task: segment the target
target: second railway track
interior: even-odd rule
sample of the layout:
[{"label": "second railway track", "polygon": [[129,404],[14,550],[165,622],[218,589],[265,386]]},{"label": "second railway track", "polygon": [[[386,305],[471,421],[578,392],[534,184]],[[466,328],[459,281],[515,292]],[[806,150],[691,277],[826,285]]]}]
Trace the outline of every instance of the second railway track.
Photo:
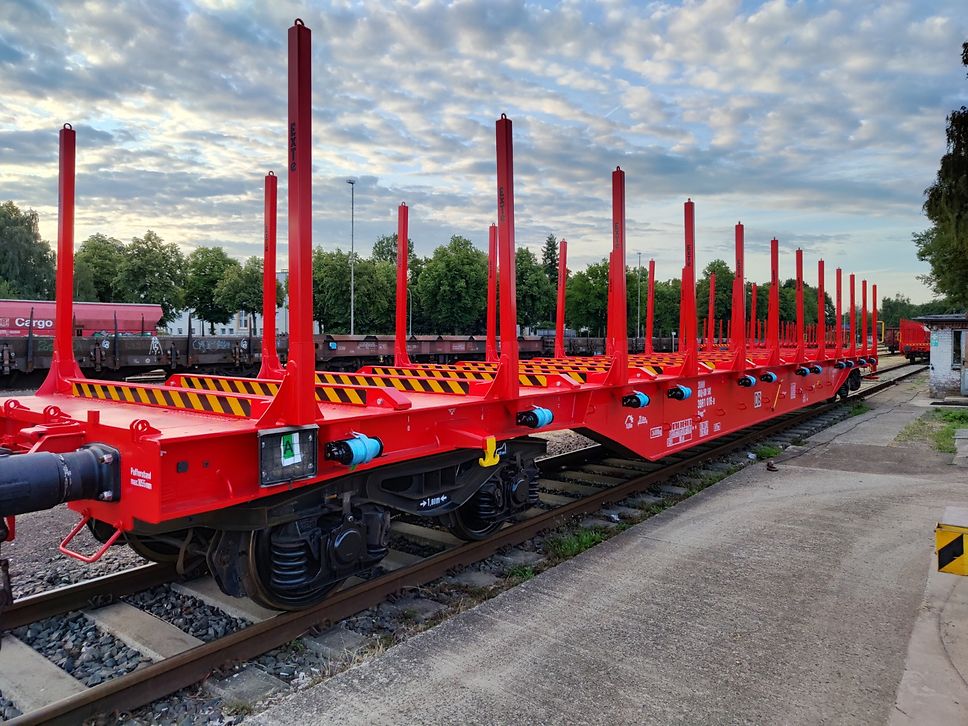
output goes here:
[{"label": "second railway track", "polygon": [[[350,584],[319,605],[302,611],[249,617],[258,621],[227,634],[168,655],[154,652],[152,662],[117,677],[46,704],[14,719],[10,723],[75,723],[100,715],[130,711],[198,682],[226,664],[253,659],[323,625],[335,623],[381,603],[405,589],[421,587],[459,568],[481,562],[504,548],[521,543],[583,515],[595,513],[603,507],[645,493],[639,506],[666,505],[689,493],[685,488],[667,484],[672,478],[811,421],[829,419],[818,428],[828,425],[841,409],[926,369],[906,364],[882,369],[878,375],[892,374],[887,378],[868,382],[848,400],[810,408],[710,442],[657,462],[622,457],[596,445],[540,460],[542,478],[541,505],[483,541],[456,544],[448,533],[396,520],[393,537],[403,548],[392,553],[391,561],[372,578]],[[94,614],[99,607],[175,579],[174,568],[163,565],[149,565],[19,599],[3,614],[3,630],[11,630],[73,611],[88,612],[99,627],[114,627]],[[188,582],[187,591],[204,599],[206,594]],[[437,552],[422,557],[405,549]],[[121,641],[137,642],[122,635]]]}]

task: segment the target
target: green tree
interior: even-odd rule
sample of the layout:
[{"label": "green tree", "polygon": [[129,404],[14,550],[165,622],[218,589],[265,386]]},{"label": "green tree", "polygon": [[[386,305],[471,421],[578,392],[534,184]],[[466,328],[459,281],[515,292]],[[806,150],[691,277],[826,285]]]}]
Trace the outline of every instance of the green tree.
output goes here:
[{"label": "green tree", "polygon": [[94,281],[94,276],[91,269],[84,260],[75,260],[73,285],[74,289],[73,297],[75,301],[95,302],[99,302]]},{"label": "green tree", "polygon": [[164,242],[155,232],[148,230],[142,238],[135,238],[125,248],[123,260],[117,275],[116,288],[125,291],[125,302],[140,302],[161,305],[163,312],[161,324],[165,325],[173,320],[177,312],[182,309],[184,302],[183,290],[185,259],[176,244]]},{"label": "green tree", "polygon": [[[263,313],[263,261],[260,257],[252,256],[246,260],[244,264],[230,267],[221,281],[216,285],[215,296],[217,303],[225,309],[233,311],[241,311],[248,315]],[[283,286],[276,280],[276,307],[282,306],[286,292]]]},{"label": "green tree", "polygon": [[394,262],[370,259],[357,261],[355,275],[356,323],[358,331],[375,334],[388,334],[394,331],[395,294],[396,267]]},{"label": "green tree", "polygon": [[350,272],[349,255],[341,250],[326,251],[318,247],[313,250],[312,266],[313,270],[313,316],[322,331],[335,334],[346,334],[349,329]]},{"label": "green tree", "polygon": [[118,288],[118,272],[125,256],[125,245],[118,240],[97,232],[82,242],[75,254],[75,277],[84,267],[88,270],[94,297],[89,299],[102,302],[114,302],[123,300],[126,296],[126,291]]},{"label": "green tree", "polygon": [[11,200],[0,204],[0,281],[5,281],[16,297],[27,299],[51,299],[54,289],[54,255],[48,243],[40,238],[38,214],[33,210],[21,211]]},{"label": "green tree", "polygon": [[185,266],[184,301],[187,306],[193,309],[197,317],[210,323],[210,333],[215,333],[215,324],[226,324],[236,310],[226,307],[216,294],[217,286],[226,276],[240,267],[237,261],[229,257],[221,247],[200,247],[189,254]]},{"label": "green tree", "polygon": [[[708,316],[710,281],[711,275],[715,273],[714,317],[716,321],[723,320],[725,329],[725,321],[731,320],[732,308],[732,291],[734,276],[734,272],[724,260],[716,259],[708,263],[704,269],[702,278],[697,281],[697,314],[700,325]],[[698,328],[700,337],[704,335],[703,330]],[[718,334],[718,323],[715,328]]]},{"label": "green tree", "polygon": [[[375,261],[381,261],[393,263],[395,266],[397,255],[397,233],[390,235],[384,235],[378,238],[374,244],[370,258]],[[408,260],[414,259],[414,245],[412,239],[408,238]]]},{"label": "green tree", "polygon": [[486,306],[487,268],[487,257],[485,253],[475,248],[468,239],[454,235],[448,244],[437,248],[429,261],[422,269],[416,282],[414,293],[422,308],[427,321],[434,331],[443,334],[472,334],[480,332]]},{"label": "green tree", "polygon": [[[926,199],[922,208],[932,225],[928,230],[914,235],[914,243],[918,250],[918,258],[930,263],[930,273],[923,277],[937,293],[948,296],[956,305],[968,306],[968,108],[964,106],[948,114],[946,131],[947,149],[941,159],[935,182],[925,190]],[[968,67],[968,41],[962,45],[962,64]]]},{"label": "green tree", "polygon": [[546,275],[554,290],[558,290],[557,289],[559,254],[559,248],[557,239],[554,234],[549,234],[544,244],[542,251],[542,266]]},{"label": "green tree", "polygon": [[555,304],[555,286],[548,279],[535,254],[527,248],[519,247],[516,252],[516,299],[518,324],[532,329],[540,323],[549,321]]},{"label": "green tree", "polygon": [[606,259],[600,262],[591,264],[585,269],[577,272],[569,279],[566,296],[566,323],[580,333],[595,336],[604,335],[607,313],[608,265]]}]

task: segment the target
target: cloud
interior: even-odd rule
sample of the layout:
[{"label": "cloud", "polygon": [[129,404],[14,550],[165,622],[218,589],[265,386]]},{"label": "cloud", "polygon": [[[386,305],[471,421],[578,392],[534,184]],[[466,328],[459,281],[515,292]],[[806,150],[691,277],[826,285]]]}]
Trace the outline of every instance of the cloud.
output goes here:
[{"label": "cloud", "polygon": [[[185,247],[219,243],[239,257],[259,252],[262,177],[269,168],[280,174],[280,236],[285,236],[286,29],[299,14],[314,32],[314,238],[321,244],[349,246],[349,176],[356,177],[357,242],[364,252],[378,235],[395,231],[396,204],[411,204],[412,234],[421,255],[457,233],[484,247],[495,207],[494,120],[503,112],[514,120],[518,243],[537,249],[549,233],[569,238],[574,265],[603,258],[610,244],[610,173],[619,164],[628,174],[629,247],[655,256],[670,278],[681,265],[681,203],[689,195],[698,201],[700,260],[728,255],[733,223],[743,217],[752,257],[775,232],[807,245],[807,255],[844,255],[844,265],[861,270],[875,254],[889,289],[924,299],[909,233],[924,227],[919,205],[944,149],[944,116],[964,96],[964,73],[958,61],[968,26],[959,2],[822,3],[729,0],[544,4],[485,0],[306,5],[289,1],[255,5],[232,0],[64,3],[41,0],[6,0],[0,9],[0,195],[40,211],[44,236],[53,237],[56,223],[56,130],[67,120],[78,128],[78,240],[98,230],[124,239],[150,228]],[[765,269],[754,259],[747,265],[751,277]]]}]

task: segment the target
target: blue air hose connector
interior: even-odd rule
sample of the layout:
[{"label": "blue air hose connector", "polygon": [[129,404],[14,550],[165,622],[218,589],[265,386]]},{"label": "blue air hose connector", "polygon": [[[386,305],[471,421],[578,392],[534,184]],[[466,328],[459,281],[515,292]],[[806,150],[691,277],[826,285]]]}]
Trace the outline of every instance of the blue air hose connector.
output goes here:
[{"label": "blue air hose connector", "polygon": [[751,387],[756,386],[757,380],[754,376],[750,375],[744,375],[738,380],[738,384],[743,387]]},{"label": "blue air hose connector", "polygon": [[778,376],[773,372],[768,371],[760,376],[760,380],[766,383],[774,383],[778,380]]},{"label": "blue air hose connector", "polygon": [[517,424],[536,429],[549,425],[553,420],[553,413],[548,409],[536,406],[532,409],[527,411],[519,412],[516,418]]},{"label": "blue air hose connector", "polygon": [[640,408],[648,406],[650,402],[650,398],[647,394],[637,391],[633,391],[632,393],[627,395],[622,398],[622,403],[623,407],[636,408]]},{"label": "blue air hose connector", "polygon": [[355,466],[368,463],[383,453],[383,445],[379,438],[372,438],[362,434],[354,434],[353,438],[326,443],[325,452],[325,458],[336,461],[347,466]]},{"label": "blue air hose connector", "polygon": [[669,398],[677,400],[685,400],[691,397],[692,393],[692,389],[689,386],[679,385],[668,390],[667,395]]}]

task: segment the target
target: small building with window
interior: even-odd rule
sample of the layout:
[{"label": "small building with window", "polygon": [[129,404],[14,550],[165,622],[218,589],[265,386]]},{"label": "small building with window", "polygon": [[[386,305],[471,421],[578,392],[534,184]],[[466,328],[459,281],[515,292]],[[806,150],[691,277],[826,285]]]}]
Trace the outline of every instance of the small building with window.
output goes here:
[{"label": "small building with window", "polygon": [[925,315],[914,319],[924,324],[930,330],[930,365],[929,390],[932,397],[941,399],[947,396],[968,396],[968,313]]}]

